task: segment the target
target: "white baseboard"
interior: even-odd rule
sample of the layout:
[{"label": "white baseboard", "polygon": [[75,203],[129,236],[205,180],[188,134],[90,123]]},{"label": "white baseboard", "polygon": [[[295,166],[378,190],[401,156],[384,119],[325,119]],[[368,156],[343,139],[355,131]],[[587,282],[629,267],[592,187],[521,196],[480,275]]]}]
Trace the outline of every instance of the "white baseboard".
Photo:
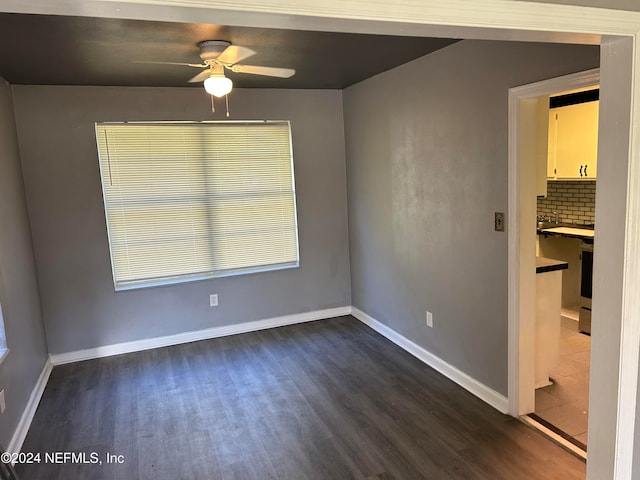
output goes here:
[{"label": "white baseboard", "polygon": [[58,365],[109,356],[146,350],[185,343],[266,329],[271,328],[347,315],[351,314],[351,306],[340,307],[288,315],[255,321],[177,334],[103,346],[59,354],[50,354],[50,360],[53,365]]},{"label": "white baseboard", "polygon": [[18,425],[7,447],[7,452],[15,453],[20,452],[41,398],[49,378],[52,368],[51,360],[47,359],[29,398]]},{"label": "white baseboard", "polygon": [[356,318],[390,340],[434,369],[464,388],[502,413],[507,413],[508,407],[508,399],[504,396],[439,358],[392,329],[355,307],[352,307],[351,314]]}]

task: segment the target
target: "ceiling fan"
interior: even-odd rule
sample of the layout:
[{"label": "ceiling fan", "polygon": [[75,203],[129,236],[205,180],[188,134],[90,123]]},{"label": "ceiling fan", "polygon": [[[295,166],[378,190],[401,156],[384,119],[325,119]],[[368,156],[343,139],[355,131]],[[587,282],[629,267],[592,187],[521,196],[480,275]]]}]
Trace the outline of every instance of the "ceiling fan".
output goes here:
[{"label": "ceiling fan", "polygon": [[203,81],[205,90],[210,94],[219,97],[225,96],[232,90],[233,84],[232,80],[225,76],[225,69],[238,73],[242,73],[284,78],[289,78],[295,74],[295,69],[240,64],[239,62],[257,53],[249,48],[232,45],[229,41],[217,40],[207,40],[198,43],[200,50],[201,64],[170,62],[142,62],[146,63],[180,65],[205,69],[188,81],[192,83]]}]

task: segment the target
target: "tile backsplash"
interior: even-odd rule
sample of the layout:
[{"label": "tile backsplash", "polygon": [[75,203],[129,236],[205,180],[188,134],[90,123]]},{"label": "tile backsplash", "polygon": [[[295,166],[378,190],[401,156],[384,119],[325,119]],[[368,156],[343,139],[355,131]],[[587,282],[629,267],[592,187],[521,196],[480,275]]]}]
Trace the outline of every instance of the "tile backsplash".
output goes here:
[{"label": "tile backsplash", "polygon": [[593,224],[595,216],[595,201],[596,181],[549,181],[547,185],[547,198],[539,197],[537,200],[537,214],[540,215],[553,217],[553,212],[558,212],[560,222],[564,223],[587,224]]}]

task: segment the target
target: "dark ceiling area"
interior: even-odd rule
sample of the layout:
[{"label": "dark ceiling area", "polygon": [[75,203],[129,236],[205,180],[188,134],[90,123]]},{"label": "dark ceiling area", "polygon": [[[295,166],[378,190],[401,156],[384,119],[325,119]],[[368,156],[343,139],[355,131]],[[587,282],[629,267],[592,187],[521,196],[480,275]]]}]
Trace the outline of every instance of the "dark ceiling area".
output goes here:
[{"label": "dark ceiling area", "polygon": [[200,63],[198,42],[205,40],[227,40],[236,45],[250,48],[257,53],[242,64],[294,68],[297,74],[287,79],[227,72],[235,85],[241,88],[317,88],[340,89],[452,44],[457,40],[445,39],[287,30],[99,18],[16,14],[0,14],[0,76],[12,84],[47,85],[158,86],[193,86],[186,81],[197,73],[197,69],[184,66],[137,63],[143,61]]}]

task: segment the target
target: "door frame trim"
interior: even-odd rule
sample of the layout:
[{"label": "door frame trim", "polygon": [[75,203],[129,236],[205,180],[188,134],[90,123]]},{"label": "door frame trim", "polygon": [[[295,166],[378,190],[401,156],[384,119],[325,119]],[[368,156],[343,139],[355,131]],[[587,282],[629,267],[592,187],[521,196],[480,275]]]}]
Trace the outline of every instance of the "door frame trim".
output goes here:
[{"label": "door frame trim", "polygon": [[[531,294],[531,285],[535,286],[535,270],[534,259],[521,258],[521,251],[531,252],[535,242],[535,211],[523,211],[522,193],[535,194],[535,177],[523,174],[520,161],[520,150],[522,143],[520,128],[523,112],[521,102],[542,96],[577,88],[591,86],[599,83],[600,73],[599,68],[519,86],[509,89],[509,136],[508,203],[509,220],[507,228],[508,232],[508,396],[509,403],[508,412],[514,417],[533,412],[535,394],[533,377],[535,346],[529,335],[534,331],[535,316],[531,314],[531,303],[525,306],[526,296]],[[531,267],[523,269],[523,264]]]}]

